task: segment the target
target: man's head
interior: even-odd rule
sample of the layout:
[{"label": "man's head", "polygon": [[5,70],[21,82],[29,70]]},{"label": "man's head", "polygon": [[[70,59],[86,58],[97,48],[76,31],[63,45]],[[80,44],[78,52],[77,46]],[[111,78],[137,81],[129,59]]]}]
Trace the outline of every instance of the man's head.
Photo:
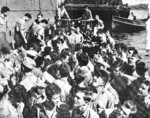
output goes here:
[{"label": "man's head", "polygon": [[60,59],[64,62],[68,63],[69,62],[70,52],[68,48],[66,48],[62,50],[60,54]]},{"label": "man's head", "polygon": [[85,66],[89,63],[89,59],[86,53],[80,52],[82,53],[78,53],[77,55],[77,59],[79,63],[80,66]]},{"label": "man's head", "polygon": [[3,6],[1,9],[1,13],[4,14],[5,17],[7,17],[8,13],[10,10],[7,6]]},{"label": "man's head", "polygon": [[66,8],[65,7],[65,4],[63,4],[59,7],[62,9]]},{"label": "man's head", "polygon": [[60,66],[60,74],[62,78],[64,77],[68,77],[70,70],[69,65],[66,63],[62,63]]},{"label": "man's head", "polygon": [[99,69],[98,66],[95,66],[95,72],[94,70],[95,73],[93,75],[93,80],[92,84],[95,88],[100,87],[106,86],[104,85],[109,81],[110,77],[110,74],[105,70]]},{"label": "man's head", "polygon": [[50,84],[46,87],[45,92],[47,97],[49,101],[51,101],[56,105],[60,103],[61,91],[62,90],[58,87],[59,86],[54,83],[53,83],[51,84]]},{"label": "man's head", "polygon": [[139,76],[145,76],[146,72],[148,71],[148,67],[146,63],[140,60],[139,59],[136,63],[136,71]]},{"label": "man's head", "polygon": [[39,13],[37,16],[37,21],[40,22],[41,22],[41,21],[43,18],[43,14]]},{"label": "man's head", "polygon": [[98,30],[97,32],[97,36],[101,38],[103,38],[101,37],[105,34],[104,33],[102,30]]},{"label": "man's head", "polygon": [[32,19],[32,17],[30,13],[27,13],[23,16],[25,17],[25,21],[30,21],[28,20]]},{"label": "man's head", "polygon": [[142,83],[138,91],[138,95],[141,96],[146,97],[150,92],[150,81],[144,81],[144,83]]},{"label": "man's head", "polygon": [[92,91],[81,89],[83,88],[77,88],[77,90],[75,94],[74,101],[74,107],[79,108],[77,109],[83,110],[90,101],[92,97]]},{"label": "man's head", "polygon": [[77,27],[76,30],[78,34],[80,31],[80,27]]},{"label": "man's head", "polygon": [[137,55],[138,53],[137,49],[134,48],[136,47],[129,47],[128,51],[127,56],[130,57]]},{"label": "man's head", "polygon": [[98,20],[99,19],[99,15],[95,15],[95,19]]},{"label": "man's head", "polygon": [[118,118],[130,118],[128,117],[132,114],[134,114],[138,111],[137,110],[135,103],[132,102],[134,101],[128,100],[127,101],[126,100],[120,108],[120,113],[117,115],[119,115]]},{"label": "man's head", "polygon": [[84,6],[84,10],[87,11],[88,10],[88,6]]},{"label": "man's head", "polygon": [[43,19],[43,21],[42,19],[40,23],[43,28],[47,28],[46,27],[48,23],[49,22],[45,19]]}]

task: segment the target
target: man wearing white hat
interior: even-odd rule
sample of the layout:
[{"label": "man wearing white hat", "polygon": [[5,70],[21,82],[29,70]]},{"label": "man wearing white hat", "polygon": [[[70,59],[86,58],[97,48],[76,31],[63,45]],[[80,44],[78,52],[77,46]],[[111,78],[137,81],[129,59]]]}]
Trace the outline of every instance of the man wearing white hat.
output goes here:
[{"label": "man wearing white hat", "polygon": [[24,86],[27,90],[28,91],[33,87],[34,87],[37,81],[37,77],[32,73],[32,71],[36,65],[34,60],[28,57],[26,57],[23,62],[22,64],[22,68],[24,73],[24,77],[23,77],[21,82],[19,83]]}]

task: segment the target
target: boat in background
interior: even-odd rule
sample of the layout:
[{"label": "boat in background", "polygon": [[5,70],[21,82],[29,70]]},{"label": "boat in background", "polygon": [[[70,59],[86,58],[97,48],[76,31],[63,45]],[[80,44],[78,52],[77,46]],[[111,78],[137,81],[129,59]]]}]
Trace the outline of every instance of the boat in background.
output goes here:
[{"label": "boat in background", "polygon": [[65,7],[71,19],[76,19],[81,17],[84,9],[84,6],[88,6],[92,13],[94,19],[95,15],[99,15],[101,20],[103,20],[104,21],[105,29],[110,29],[111,27],[112,20],[112,16],[118,14],[118,12],[120,16],[127,18],[129,15],[130,11],[130,7],[126,5],[123,4],[122,0],[65,0]]},{"label": "boat in background", "polygon": [[140,19],[132,20],[122,17],[117,16],[113,16],[112,19],[112,30],[115,31],[120,31],[118,32],[127,31],[127,32],[134,31],[145,30],[146,28],[146,23],[147,19]]}]

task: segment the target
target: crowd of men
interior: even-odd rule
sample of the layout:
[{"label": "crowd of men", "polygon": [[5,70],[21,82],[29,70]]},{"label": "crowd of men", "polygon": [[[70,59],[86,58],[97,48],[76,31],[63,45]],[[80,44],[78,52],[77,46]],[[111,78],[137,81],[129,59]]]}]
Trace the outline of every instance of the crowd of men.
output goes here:
[{"label": "crowd of men", "polygon": [[[48,22],[41,13],[37,15],[37,18],[29,29],[26,32],[25,27],[26,23],[32,18],[31,14],[27,13],[20,19],[17,22],[15,26],[14,45],[9,46],[3,36],[4,44],[1,43],[0,68],[0,118],[150,118],[150,78],[148,72],[148,67],[147,65],[138,54],[138,50],[131,46],[121,43],[116,43],[109,30],[105,31],[103,30],[105,26],[102,20],[96,14],[94,26],[92,28],[87,21],[85,26],[83,27],[81,23],[77,24],[73,22],[69,25],[69,30],[64,30],[58,27],[62,14],[67,13],[62,7],[63,13],[59,13],[59,19],[54,24],[47,28],[49,26]],[[8,7],[2,7],[0,21],[0,29],[5,24],[4,20],[10,10]],[[84,17],[90,16],[91,17],[90,12],[86,6],[84,11],[88,14],[83,14]],[[5,35],[5,31],[0,31],[0,36]]]}]

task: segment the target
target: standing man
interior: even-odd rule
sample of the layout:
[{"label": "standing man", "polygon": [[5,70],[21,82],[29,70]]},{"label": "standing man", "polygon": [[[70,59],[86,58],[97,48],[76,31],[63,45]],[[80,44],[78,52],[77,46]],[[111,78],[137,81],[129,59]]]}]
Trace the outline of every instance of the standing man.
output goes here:
[{"label": "standing man", "polygon": [[57,21],[60,22],[60,26],[64,28],[67,26],[67,22],[66,19],[70,20],[70,18],[66,9],[65,10],[65,6],[63,3],[60,7],[60,8],[57,9],[57,18],[58,16]]},{"label": "standing man", "polygon": [[100,19],[99,15],[95,15],[94,29],[94,35],[96,36],[98,30],[103,30],[104,28],[104,24],[102,20]]},{"label": "standing man", "polygon": [[25,26],[27,22],[28,21],[32,18],[31,14],[27,13],[22,17],[22,18],[18,20],[15,26],[15,33],[14,37],[15,43],[15,48],[18,48],[22,46],[26,46],[24,45],[27,44],[26,34],[25,27]]},{"label": "standing man", "polygon": [[0,21],[0,49],[4,47],[6,47],[10,48],[9,44],[6,38],[6,26],[7,16],[10,10],[8,7],[4,6],[1,8]]},{"label": "standing man", "polygon": [[[79,19],[78,17],[80,27],[82,30],[87,26],[85,25],[90,24],[90,28],[92,26],[92,22],[91,22],[93,19],[92,13],[90,9],[89,10],[88,6],[84,6],[84,10],[82,15]],[[81,21],[80,22],[80,20],[81,20]]]},{"label": "standing man", "polygon": [[46,46],[45,37],[45,28],[47,27],[48,21],[45,19],[43,19],[39,24],[36,31],[34,32],[34,36],[31,41],[29,45],[31,46],[29,46],[30,48],[33,47],[34,49],[35,50],[38,52],[42,49],[41,48]]},{"label": "standing man", "polygon": [[88,6],[84,6],[84,11],[82,15],[79,19],[80,20],[92,20],[93,19],[91,10],[89,10]]}]

